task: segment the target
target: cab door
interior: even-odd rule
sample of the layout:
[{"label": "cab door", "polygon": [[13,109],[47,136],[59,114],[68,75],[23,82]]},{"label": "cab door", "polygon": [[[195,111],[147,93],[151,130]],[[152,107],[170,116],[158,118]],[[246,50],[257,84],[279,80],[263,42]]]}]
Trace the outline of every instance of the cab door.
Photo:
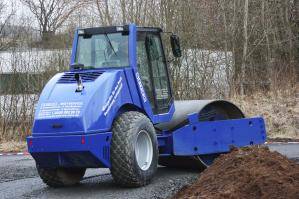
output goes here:
[{"label": "cab door", "polygon": [[137,63],[138,69],[143,86],[147,96],[150,102],[154,114],[160,114],[168,112],[173,101],[172,92],[171,92],[169,76],[165,57],[163,47],[161,40],[160,33],[158,32],[146,32],[141,31],[137,33]]}]

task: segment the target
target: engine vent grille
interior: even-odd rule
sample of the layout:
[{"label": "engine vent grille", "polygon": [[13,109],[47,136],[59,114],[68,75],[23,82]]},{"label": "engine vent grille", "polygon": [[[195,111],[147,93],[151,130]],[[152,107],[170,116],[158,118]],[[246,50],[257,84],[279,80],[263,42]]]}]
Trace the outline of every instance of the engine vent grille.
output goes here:
[{"label": "engine vent grille", "polygon": [[[103,72],[98,71],[95,71],[91,72],[83,72],[79,73],[82,80],[82,82],[91,82],[96,80],[102,73]],[[75,74],[78,72],[65,72],[58,81],[58,83],[76,83],[75,76]]]}]

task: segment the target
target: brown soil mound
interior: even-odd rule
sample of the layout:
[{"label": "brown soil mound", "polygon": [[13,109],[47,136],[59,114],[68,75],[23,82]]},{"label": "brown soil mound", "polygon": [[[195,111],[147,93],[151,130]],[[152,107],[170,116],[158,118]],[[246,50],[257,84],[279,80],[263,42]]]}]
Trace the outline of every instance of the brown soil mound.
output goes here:
[{"label": "brown soil mound", "polygon": [[222,155],[215,160],[214,164],[204,171],[200,176],[197,182],[190,186],[184,188],[173,197],[175,198],[251,198],[263,198],[267,199],[272,198],[290,198],[299,199],[299,165],[276,152],[270,152],[268,148],[264,148],[250,147],[252,148],[234,149],[231,153]]}]

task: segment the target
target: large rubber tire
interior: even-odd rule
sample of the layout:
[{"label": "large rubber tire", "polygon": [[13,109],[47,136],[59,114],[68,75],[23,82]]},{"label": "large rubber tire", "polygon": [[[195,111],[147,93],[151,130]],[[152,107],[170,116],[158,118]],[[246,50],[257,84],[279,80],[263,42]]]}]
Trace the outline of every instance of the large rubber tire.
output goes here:
[{"label": "large rubber tire", "polygon": [[45,184],[49,185],[48,186],[56,188],[61,187],[69,186],[77,184],[81,181],[85,173],[86,169],[84,168],[58,168],[54,169],[46,168],[42,168],[37,165],[37,170],[39,175]]},{"label": "large rubber tire", "polygon": [[[143,114],[139,112],[133,111],[129,111],[122,114],[114,121],[112,131],[111,156],[111,173],[115,182],[120,185],[126,187],[138,187],[143,186],[148,184],[153,177],[157,169],[158,159],[158,148],[156,134],[153,125],[149,119]],[[151,141],[152,149],[152,155],[151,161],[147,169],[142,169],[138,164],[136,156],[136,146],[137,138],[140,132],[146,132]]]}]

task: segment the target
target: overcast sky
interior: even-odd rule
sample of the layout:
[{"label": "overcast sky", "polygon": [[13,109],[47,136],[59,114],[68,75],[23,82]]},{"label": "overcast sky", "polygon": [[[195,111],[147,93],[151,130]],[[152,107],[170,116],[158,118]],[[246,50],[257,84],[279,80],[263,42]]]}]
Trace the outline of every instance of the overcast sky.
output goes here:
[{"label": "overcast sky", "polygon": [[3,1],[7,6],[9,8],[5,10],[8,12],[12,10],[16,11],[16,15],[20,15],[25,14],[27,15],[31,13],[28,12],[30,12],[28,8],[23,5],[20,1],[21,0],[0,0]]},{"label": "overcast sky", "polygon": [[[14,11],[15,14],[14,19],[15,19],[14,24],[19,25],[21,25],[22,22],[17,19],[19,19],[23,16],[28,17],[33,17],[33,16],[29,9],[20,2],[20,0],[0,0],[2,1],[6,4],[7,8],[5,9],[5,13],[1,13],[3,14],[3,18],[0,20],[2,20],[13,11]],[[36,26],[38,24],[34,23],[30,25]]]},{"label": "overcast sky", "polygon": [[[14,11],[15,14],[13,20],[13,25],[19,25],[30,26],[34,29],[38,30],[38,24],[34,16],[31,12],[30,9],[23,5],[23,3],[19,0],[0,0],[0,1],[4,1],[5,5],[6,4],[7,8],[5,9],[6,13],[0,13],[0,23],[12,12],[10,11]],[[94,17],[91,10],[85,7],[79,11],[81,16],[79,18],[75,18],[73,22],[77,23],[77,27],[89,27],[92,25],[89,23],[96,23],[95,18],[91,19],[90,17],[92,16]],[[66,22],[65,25],[69,22]],[[26,20],[21,20],[24,19]]]}]

